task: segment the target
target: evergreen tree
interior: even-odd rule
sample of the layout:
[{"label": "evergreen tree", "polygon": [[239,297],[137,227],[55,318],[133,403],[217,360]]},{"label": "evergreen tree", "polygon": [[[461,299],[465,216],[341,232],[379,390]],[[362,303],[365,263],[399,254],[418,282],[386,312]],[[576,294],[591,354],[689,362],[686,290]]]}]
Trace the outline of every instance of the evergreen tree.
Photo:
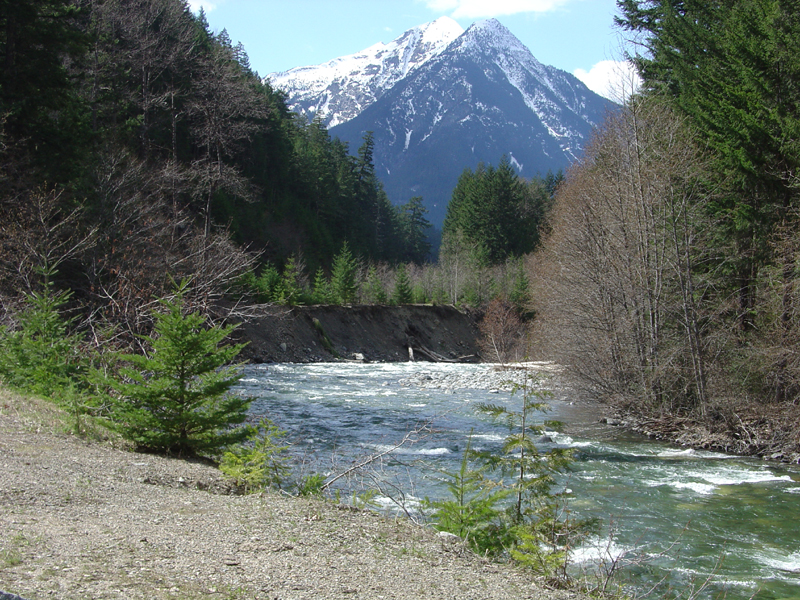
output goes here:
[{"label": "evergreen tree", "polygon": [[544,187],[531,188],[516,175],[507,158],[504,158],[498,167],[479,165],[475,172],[468,169],[461,175],[452,196],[443,225],[443,238],[451,237],[456,230],[461,230],[466,240],[485,249],[488,259],[493,264],[500,263],[510,256],[519,255],[532,251],[539,239],[539,228],[544,219],[544,194],[531,192]]},{"label": "evergreen tree", "polygon": [[304,275],[302,262],[293,255],[288,260],[284,267],[281,279],[281,296],[277,301],[282,304],[292,306],[305,303],[305,292],[303,283]]},{"label": "evergreen tree", "polygon": [[431,252],[431,245],[427,238],[427,231],[432,226],[425,216],[427,212],[421,197],[415,196],[407,203],[399,208],[399,214],[401,222],[401,232],[403,239],[403,245],[405,249],[403,259],[418,264],[425,262]]},{"label": "evergreen tree", "polygon": [[790,0],[743,0],[735,2],[703,2],[699,0],[620,0],[620,25],[629,30],[644,35],[649,54],[636,59],[648,93],[665,95],[687,119],[695,132],[712,151],[716,183],[723,193],[706,207],[716,234],[715,244],[726,249],[723,262],[712,269],[720,291],[738,299],[737,321],[741,347],[751,344],[763,319],[772,320],[766,303],[761,302],[759,284],[764,269],[778,268],[779,289],[773,291],[781,297],[777,317],[770,326],[777,345],[768,352],[776,356],[766,378],[774,381],[774,399],[783,401],[792,387],[787,380],[787,364],[793,361],[793,334],[797,284],[796,251],[776,239],[789,240],[800,228],[797,216],[800,202],[795,176],[800,168],[800,45],[800,21],[797,2]]},{"label": "evergreen tree", "polygon": [[647,89],[654,93],[665,93],[691,121],[693,127],[714,151],[720,183],[725,186],[727,196],[709,207],[721,226],[720,241],[729,245],[735,268],[732,278],[732,287],[739,290],[741,329],[751,328],[758,270],[769,258],[769,235],[774,225],[787,217],[797,202],[797,192],[792,180],[800,164],[797,139],[800,128],[800,91],[795,83],[800,75],[800,53],[797,40],[800,34],[796,3],[790,1],[744,0],[739,2],[647,1],[624,0],[618,3],[624,15],[618,21],[627,29],[648,34],[647,41],[650,57],[637,57],[637,63]]},{"label": "evergreen tree", "polygon": [[397,305],[410,304],[413,300],[413,293],[409,276],[405,264],[400,264],[397,268],[395,276],[395,283],[392,298],[393,303]]},{"label": "evergreen tree", "polygon": [[510,266],[511,276],[511,285],[508,295],[508,299],[514,306],[520,315],[524,314],[527,310],[531,299],[530,290],[530,281],[525,271],[524,262],[520,259],[513,261],[513,266]]},{"label": "evergreen tree", "polygon": [[332,295],[335,301],[341,304],[350,304],[355,301],[358,288],[357,282],[358,266],[358,262],[353,256],[351,252],[347,241],[345,241],[340,252],[334,258],[331,277],[331,289]]},{"label": "evergreen tree", "polygon": [[315,304],[331,304],[334,300],[329,279],[325,275],[324,271],[321,266],[317,271],[314,278],[313,287],[312,302]]},{"label": "evergreen tree", "polygon": [[[77,93],[68,65],[81,60],[88,48],[88,37],[79,26],[79,12],[74,2],[67,0],[6,0],[0,3],[0,56],[2,60],[0,71],[0,116],[3,122],[3,129],[10,141],[18,142],[42,176],[51,184],[65,182],[80,175],[78,168],[85,165],[83,153],[88,151],[89,139],[83,101]],[[13,160],[21,160],[23,156],[15,156]]]},{"label": "evergreen tree", "polygon": [[131,366],[120,369],[121,376],[107,381],[119,395],[114,412],[116,426],[122,435],[143,449],[182,455],[214,454],[224,447],[244,440],[249,434],[249,428],[235,427],[244,421],[250,400],[230,393],[231,388],[237,384],[241,376],[239,366],[230,364],[245,345],[222,345],[235,327],[208,326],[205,318],[198,313],[185,313],[183,300],[188,286],[184,281],[178,288],[174,299],[159,302],[166,311],[153,314],[156,320],[153,334],[147,338],[151,351],[149,355],[124,355],[120,358]]},{"label": "evergreen tree", "polygon": [[86,387],[86,362],[80,351],[81,337],[70,331],[73,321],[62,316],[61,311],[70,297],[70,293],[53,291],[52,284],[47,283],[43,292],[32,292],[26,296],[24,309],[18,314],[19,329],[13,330],[0,326],[0,379],[5,385],[44,396],[61,400],[73,390]]},{"label": "evergreen tree", "polygon": [[385,304],[387,301],[387,296],[383,284],[378,276],[377,271],[374,265],[370,265],[363,285],[362,294],[363,301],[367,304]]}]

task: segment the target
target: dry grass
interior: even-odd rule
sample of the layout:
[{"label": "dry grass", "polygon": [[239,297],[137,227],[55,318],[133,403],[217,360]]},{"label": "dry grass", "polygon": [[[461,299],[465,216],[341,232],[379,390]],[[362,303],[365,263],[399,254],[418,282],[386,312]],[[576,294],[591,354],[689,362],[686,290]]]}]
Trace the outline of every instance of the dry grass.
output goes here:
[{"label": "dry grass", "polygon": [[7,425],[19,430],[31,433],[66,434],[76,434],[80,437],[98,442],[106,442],[117,448],[127,447],[127,443],[120,436],[103,425],[101,420],[85,415],[81,415],[76,427],[76,418],[62,407],[50,400],[37,396],[19,393],[0,386],[0,419],[5,418]]}]

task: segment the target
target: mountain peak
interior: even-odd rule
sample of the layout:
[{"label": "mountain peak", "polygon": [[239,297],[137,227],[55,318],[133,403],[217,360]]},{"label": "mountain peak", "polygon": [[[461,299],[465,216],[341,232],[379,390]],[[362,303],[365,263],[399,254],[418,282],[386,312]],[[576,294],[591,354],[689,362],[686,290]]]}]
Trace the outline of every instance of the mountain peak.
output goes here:
[{"label": "mountain peak", "polygon": [[464,30],[455,20],[447,16],[443,16],[429,23],[419,26],[419,29],[423,31],[425,41],[444,40],[448,43],[462,34]]},{"label": "mountain peak", "polygon": [[463,34],[463,28],[450,17],[442,17],[434,21],[412,28],[389,43],[380,42],[355,54],[340,57],[319,65],[294,68],[288,71],[269,74],[267,78],[273,86],[286,92],[290,100],[289,109],[311,118],[320,115],[327,126],[332,127],[351,119],[373,103],[385,92],[416,68],[424,64],[445,50],[451,42]]},{"label": "mountain peak", "polygon": [[540,63],[520,41],[496,19],[480,20],[465,31],[452,19],[444,17],[411,29],[388,44],[379,43],[356,55],[335,60],[273,84],[287,92],[289,108],[307,116],[322,115],[332,134],[355,149],[362,143],[365,131],[374,132],[374,164],[389,195],[396,203],[414,196],[423,196],[432,223],[439,226],[444,219],[448,198],[465,167],[475,168],[480,162],[495,164],[505,155],[520,174],[526,177],[565,167],[579,154],[594,125],[601,120],[610,103],[592,93],[574,76]]},{"label": "mountain peak", "polygon": [[483,51],[494,50],[532,56],[529,49],[507,28],[496,19],[491,18],[476,22],[467,29],[462,38],[465,47],[477,46]]},{"label": "mountain peak", "polygon": [[511,32],[495,18],[490,18],[484,19],[475,22],[470,28],[479,31],[497,31],[503,33],[509,33]]}]

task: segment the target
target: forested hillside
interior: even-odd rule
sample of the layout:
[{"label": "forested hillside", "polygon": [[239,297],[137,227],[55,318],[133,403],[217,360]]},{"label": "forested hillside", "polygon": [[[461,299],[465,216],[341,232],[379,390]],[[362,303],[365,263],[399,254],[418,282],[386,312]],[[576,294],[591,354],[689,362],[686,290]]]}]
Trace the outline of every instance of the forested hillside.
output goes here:
[{"label": "forested hillside", "polygon": [[800,395],[798,266],[800,233],[798,179],[800,155],[800,4],[785,0],[694,1],[620,0],[620,24],[645,52],[636,58],[645,88],[599,130],[584,159],[572,169],[557,196],[551,219],[552,231],[537,259],[536,298],[543,344],[593,392],[643,414],[701,417],[713,431],[722,431],[741,441],[741,448],[766,448],[796,439],[796,424],[766,440],[755,432],[768,403],[787,416]]},{"label": "forested hillside", "polygon": [[267,259],[281,265],[293,254],[311,270],[327,268],[346,240],[355,256],[376,261],[424,260],[427,247],[421,244],[428,223],[414,202],[398,209],[392,206],[374,174],[371,137],[367,135],[354,157],[343,143],[331,139],[321,122],[309,123],[287,111],[282,94],[263,83],[250,66],[243,46],[233,44],[226,32],[212,33],[202,13],[193,16],[184,0],[23,0],[0,3],[0,143],[0,291],[9,299],[40,284],[45,270],[51,283],[74,290],[78,300],[111,313],[125,313],[169,288],[169,278],[193,277],[195,288],[216,295],[236,277]]}]

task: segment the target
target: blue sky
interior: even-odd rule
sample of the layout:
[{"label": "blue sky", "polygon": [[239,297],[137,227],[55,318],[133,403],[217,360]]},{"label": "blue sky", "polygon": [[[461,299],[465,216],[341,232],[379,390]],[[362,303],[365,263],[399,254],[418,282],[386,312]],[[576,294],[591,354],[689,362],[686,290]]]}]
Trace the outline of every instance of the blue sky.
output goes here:
[{"label": "blue sky", "polygon": [[252,66],[261,76],[295,67],[322,63],[337,57],[355,53],[376,43],[390,41],[409,29],[445,15],[455,18],[464,29],[476,20],[495,17],[527,46],[538,60],[576,75],[599,93],[610,81],[613,88],[619,78],[629,81],[626,69],[620,70],[617,63],[622,57],[622,33],[614,27],[613,16],[617,13],[615,0],[189,0],[194,11],[203,6],[212,31],[226,29],[234,43],[243,42]]}]

